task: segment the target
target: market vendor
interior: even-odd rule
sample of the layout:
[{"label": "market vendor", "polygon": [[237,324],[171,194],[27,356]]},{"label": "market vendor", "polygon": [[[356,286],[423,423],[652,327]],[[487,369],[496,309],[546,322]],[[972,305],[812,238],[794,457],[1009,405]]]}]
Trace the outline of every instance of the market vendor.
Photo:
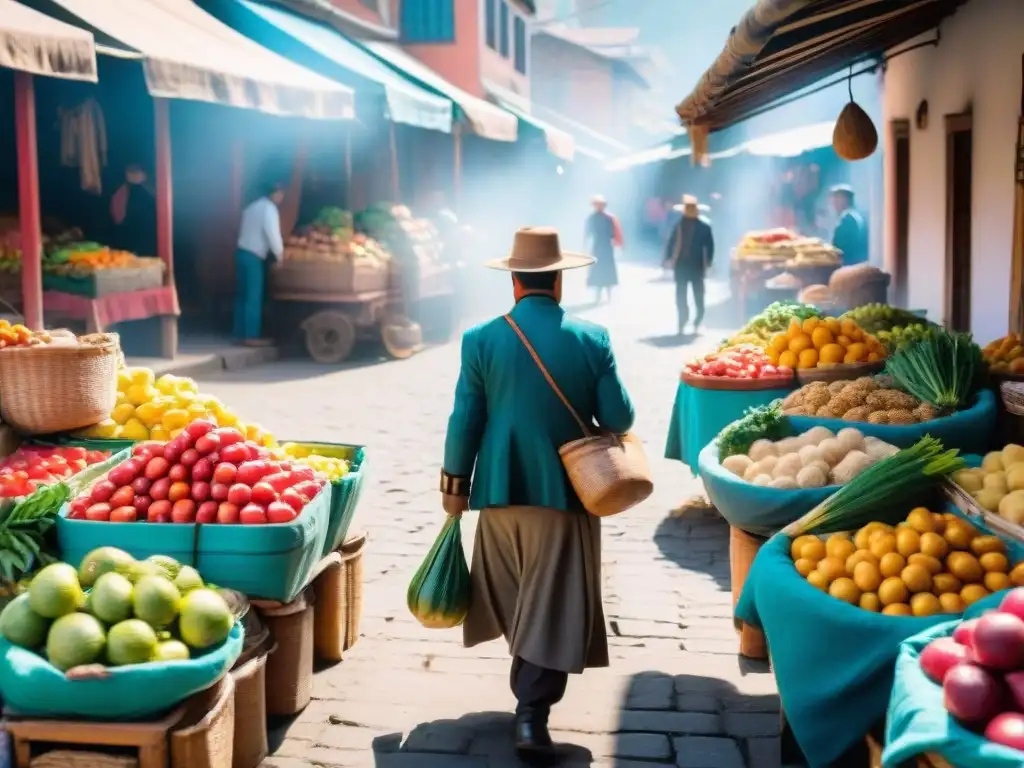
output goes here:
[{"label": "market vendor", "polygon": [[867,227],[863,216],[854,208],[854,191],[849,185],[841,184],[830,189],[832,205],[839,217],[832,239],[833,245],[843,252],[843,264],[847,265],[868,262],[868,247]]},{"label": "market vendor", "polygon": [[156,212],[155,193],[147,174],[140,164],[131,163],[125,168],[125,180],[110,198],[110,213],[114,227],[108,242],[112,246],[142,256],[156,256]]},{"label": "market vendor", "polygon": [[268,254],[280,262],[284,250],[279,209],[285,198],[285,187],[276,182],[267,188],[266,193],[248,205],[242,214],[235,260],[236,272],[236,289],[234,323],[234,335],[237,341],[247,346],[266,346],[270,341],[261,337],[264,288]]}]

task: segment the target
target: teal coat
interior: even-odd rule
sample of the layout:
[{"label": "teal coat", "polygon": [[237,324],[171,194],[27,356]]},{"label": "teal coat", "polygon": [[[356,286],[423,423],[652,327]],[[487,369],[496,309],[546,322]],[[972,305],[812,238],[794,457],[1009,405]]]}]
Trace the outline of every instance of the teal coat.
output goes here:
[{"label": "teal coat", "polygon": [[[502,316],[468,330],[462,338],[461,368],[445,443],[444,470],[450,474],[472,478],[470,509],[523,505],[569,510],[583,509],[564,471],[558,452],[559,446],[583,436],[578,424],[552,390],[517,335]],[[603,327],[566,315],[562,307],[548,296],[532,295],[521,300],[510,313],[581,418],[618,434],[630,430],[635,416],[632,403],[618,375],[608,333]]]}]

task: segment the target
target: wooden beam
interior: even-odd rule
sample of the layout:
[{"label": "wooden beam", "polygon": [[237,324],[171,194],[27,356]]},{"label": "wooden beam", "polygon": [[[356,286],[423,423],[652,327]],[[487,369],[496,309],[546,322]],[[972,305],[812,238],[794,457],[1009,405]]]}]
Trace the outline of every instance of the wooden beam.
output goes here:
[{"label": "wooden beam", "polygon": [[14,73],[15,87],[15,112],[19,202],[19,221],[22,256],[22,301],[25,324],[32,330],[43,330],[42,276],[41,272],[42,248],[41,216],[39,194],[38,156],[35,103],[33,75],[18,71]]},{"label": "wooden beam", "polygon": [[1018,333],[1024,332],[1024,55],[1021,57],[1021,95],[1015,163],[1015,178],[1016,182],[1015,193],[1015,207],[1011,269],[1009,330]]}]

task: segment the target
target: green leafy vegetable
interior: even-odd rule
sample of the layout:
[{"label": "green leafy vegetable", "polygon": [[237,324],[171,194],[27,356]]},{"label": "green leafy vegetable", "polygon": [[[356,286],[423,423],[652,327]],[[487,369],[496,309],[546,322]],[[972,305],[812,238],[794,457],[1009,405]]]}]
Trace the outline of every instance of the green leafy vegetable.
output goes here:
[{"label": "green leafy vegetable", "polygon": [[888,359],[886,370],[902,388],[919,399],[942,409],[958,409],[969,404],[981,382],[985,368],[980,347],[975,344],[971,335],[938,329],[922,339],[899,350]]},{"label": "green leafy vegetable", "polygon": [[777,440],[788,435],[788,425],[782,413],[782,400],[778,399],[767,405],[748,409],[742,417],[725,427],[716,438],[716,444],[719,449],[719,458],[724,459],[730,456],[747,453],[753,442],[759,439]]},{"label": "green leafy vegetable", "polygon": [[34,567],[52,563],[55,559],[44,550],[44,536],[53,524],[60,508],[71,497],[71,490],[64,482],[40,487],[32,494],[13,504],[9,504],[0,508],[0,579],[12,583]]}]

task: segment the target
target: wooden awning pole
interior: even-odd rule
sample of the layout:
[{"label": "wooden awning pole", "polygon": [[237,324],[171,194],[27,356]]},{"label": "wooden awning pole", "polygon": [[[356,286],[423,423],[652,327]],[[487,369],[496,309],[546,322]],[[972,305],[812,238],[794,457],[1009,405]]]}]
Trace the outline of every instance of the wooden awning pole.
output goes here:
[{"label": "wooden awning pole", "polygon": [[23,72],[14,72],[15,94],[16,143],[18,159],[19,219],[22,256],[22,301],[25,324],[32,330],[41,330],[43,326],[43,308],[41,266],[42,254],[42,240],[39,192],[37,136],[33,75]]},{"label": "wooden awning pole", "polygon": [[401,198],[399,167],[399,162],[396,135],[395,126],[394,122],[389,122],[389,139],[391,162],[392,198],[394,203],[401,203]]},{"label": "wooden awning pole", "polygon": [[461,213],[460,208],[462,181],[461,177],[462,173],[462,127],[460,123],[456,123],[453,127],[453,201],[454,209],[456,214]]}]

